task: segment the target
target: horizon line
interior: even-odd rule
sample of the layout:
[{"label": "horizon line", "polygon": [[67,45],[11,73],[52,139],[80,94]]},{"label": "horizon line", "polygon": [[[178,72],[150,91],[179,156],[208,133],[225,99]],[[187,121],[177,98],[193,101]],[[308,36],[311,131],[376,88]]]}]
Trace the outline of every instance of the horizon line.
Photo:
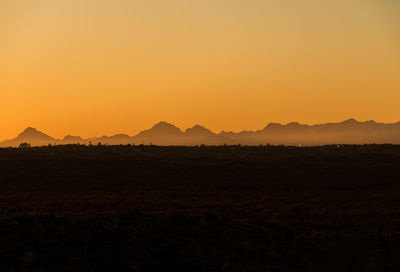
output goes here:
[{"label": "horizon line", "polygon": [[333,124],[338,124],[347,122],[362,123],[371,123],[388,125],[392,125],[399,124],[400,121],[394,122],[387,122],[389,123],[382,122],[378,122],[373,119],[366,120],[364,121],[360,121],[354,118],[349,118],[342,121],[334,122],[317,123],[307,124],[294,121],[289,122],[285,123],[275,122],[270,122],[262,128],[254,130],[245,130],[247,129],[232,131],[234,130],[220,130],[220,132],[215,132],[209,129],[205,126],[197,123],[192,126],[185,129],[182,129],[174,124],[170,122],[164,121],[160,121],[155,124],[149,128],[139,130],[139,131],[132,135],[127,134],[122,132],[110,135],[104,134],[100,136],[95,136],[83,137],[79,135],[75,135],[67,134],[62,138],[58,138],[50,136],[41,130],[36,128],[32,126],[29,126],[24,129],[13,138],[9,139],[0,139],[0,142],[8,141],[13,139],[19,136],[20,134],[29,129],[33,129],[46,135],[56,140],[61,140],[68,136],[76,137],[80,137],[87,140],[91,138],[111,137],[118,135],[126,135],[130,137],[134,137],[145,131],[149,130],[161,124],[166,124],[175,127],[184,133],[188,130],[198,126],[206,129],[217,135],[223,133],[233,133],[252,132],[256,132],[264,129],[271,125],[276,125],[287,126],[292,124],[296,124],[298,125],[311,127],[315,126]]}]

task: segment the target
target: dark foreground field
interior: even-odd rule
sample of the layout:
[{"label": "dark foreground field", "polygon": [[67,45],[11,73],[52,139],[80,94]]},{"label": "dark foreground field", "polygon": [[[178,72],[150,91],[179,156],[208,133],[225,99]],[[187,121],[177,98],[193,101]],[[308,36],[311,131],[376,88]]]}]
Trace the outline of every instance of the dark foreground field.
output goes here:
[{"label": "dark foreground field", "polygon": [[363,146],[285,147],[241,147],[237,146],[211,147],[102,146],[98,147],[64,146],[23,149],[0,149],[0,271],[400,271],[400,146],[384,145]]}]

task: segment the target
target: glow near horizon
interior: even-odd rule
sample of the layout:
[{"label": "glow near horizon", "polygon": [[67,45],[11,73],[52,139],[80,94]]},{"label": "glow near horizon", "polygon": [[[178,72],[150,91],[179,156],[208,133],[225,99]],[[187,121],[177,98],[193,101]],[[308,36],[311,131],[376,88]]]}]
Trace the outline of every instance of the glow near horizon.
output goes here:
[{"label": "glow near horizon", "polygon": [[132,135],[162,120],[168,121],[183,129],[198,123],[214,131],[227,130],[252,130],[262,128],[268,123],[297,121],[310,124],[344,120],[351,117],[361,120],[374,119],[378,121],[393,122],[400,120],[400,7],[399,1],[384,0],[310,1],[241,1],[215,0],[191,1],[177,0],[169,1],[39,0],[35,1],[5,0],[0,2],[0,100],[0,139],[11,138],[29,125],[56,137],[73,134],[85,137],[123,132]]}]

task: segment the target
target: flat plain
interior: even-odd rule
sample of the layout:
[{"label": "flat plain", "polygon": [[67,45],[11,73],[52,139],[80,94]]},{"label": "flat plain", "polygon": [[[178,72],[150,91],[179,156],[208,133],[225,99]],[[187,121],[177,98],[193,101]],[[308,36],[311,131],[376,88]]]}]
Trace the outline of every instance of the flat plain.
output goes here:
[{"label": "flat plain", "polygon": [[400,271],[400,145],[338,145],[307,147],[273,146],[201,146],[193,147],[64,145],[32,148],[0,148],[0,271],[260,271]]}]

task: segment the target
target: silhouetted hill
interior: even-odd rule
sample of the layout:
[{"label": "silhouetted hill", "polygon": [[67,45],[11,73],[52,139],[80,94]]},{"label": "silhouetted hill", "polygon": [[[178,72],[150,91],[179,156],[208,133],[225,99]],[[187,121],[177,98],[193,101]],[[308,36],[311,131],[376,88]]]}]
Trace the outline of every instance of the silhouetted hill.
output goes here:
[{"label": "silhouetted hill", "polygon": [[183,133],[180,129],[173,125],[166,122],[162,121],[152,127],[151,129],[143,131],[138,135],[144,134],[163,135],[171,135],[175,136],[180,135]]},{"label": "silhouetted hill", "polygon": [[115,134],[117,135],[109,136],[103,136],[98,138],[94,138],[90,139],[90,142],[93,144],[108,144],[113,145],[124,144],[128,144],[132,143],[132,137],[126,134]]},{"label": "silhouetted hill", "polygon": [[47,145],[55,142],[55,139],[34,128],[30,127],[28,127],[15,138],[10,140],[6,141],[0,143],[0,146],[17,146],[22,143],[26,142],[32,144],[30,145],[35,145],[39,146],[43,145]]},{"label": "silhouetted hill", "polygon": [[186,129],[185,134],[188,136],[202,137],[215,135],[217,135],[208,129],[204,127],[199,125],[196,125],[191,128]]},{"label": "silhouetted hill", "polygon": [[30,127],[28,127],[22,132],[18,135],[16,139],[21,140],[33,139],[47,141],[51,141],[55,139],[51,137],[34,128]]},{"label": "silhouetted hill", "polygon": [[81,144],[85,143],[85,141],[82,137],[78,136],[77,136],[68,135],[64,137],[61,142],[63,144],[75,144],[79,143]]},{"label": "silhouetted hill", "polygon": [[308,145],[339,144],[359,144],[374,143],[381,144],[385,143],[400,144],[400,127],[399,123],[389,124],[379,123],[372,121],[360,122],[354,119],[349,119],[342,122],[336,123],[317,124],[312,126],[295,123],[290,123],[286,125],[272,123],[266,126],[262,131],[258,131],[243,141],[253,139],[253,143],[255,142],[268,141],[268,143],[275,144],[295,145],[299,144]]},{"label": "silhouetted hill", "polygon": [[46,145],[50,143],[65,144],[74,144],[78,143],[85,144],[96,144],[100,143],[113,145],[124,144],[143,144],[166,145],[198,145],[202,144],[211,145],[235,144],[254,145],[266,144],[281,145],[315,145],[338,144],[382,144],[386,143],[395,144],[400,144],[400,122],[387,124],[383,123],[379,123],[372,120],[361,122],[354,119],[349,119],[342,122],[311,125],[301,124],[297,122],[292,122],[287,124],[271,123],[266,126],[261,130],[253,131],[229,132],[223,131],[217,134],[202,126],[196,125],[183,131],[172,124],[165,122],[160,122],[149,129],[143,131],[132,137],[125,134],[118,134],[111,136],[94,137],[88,139],[84,139],[78,136],[67,136],[62,140],[57,140],[35,129],[30,127],[26,129],[14,139],[1,142],[0,146],[17,146],[23,142],[27,142],[34,146],[39,145]]},{"label": "silhouetted hill", "polygon": [[160,122],[151,128],[147,130],[142,131],[137,135],[132,138],[135,143],[142,144],[170,145],[178,145],[185,144],[184,137],[184,133],[180,129],[173,125],[166,122]]}]

